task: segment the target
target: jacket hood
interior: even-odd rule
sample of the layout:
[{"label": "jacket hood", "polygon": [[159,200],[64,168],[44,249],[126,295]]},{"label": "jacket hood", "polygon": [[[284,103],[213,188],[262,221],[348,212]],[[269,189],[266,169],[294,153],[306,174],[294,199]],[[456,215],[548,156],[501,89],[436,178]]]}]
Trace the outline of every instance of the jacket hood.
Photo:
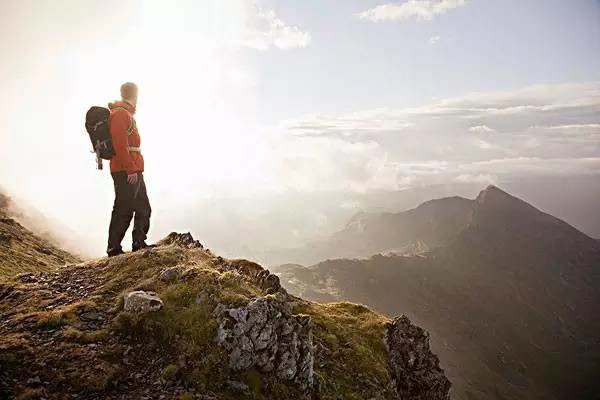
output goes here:
[{"label": "jacket hood", "polygon": [[135,113],[136,109],[135,106],[133,106],[127,102],[123,101],[116,101],[108,103],[108,107],[111,111],[112,110],[116,108],[123,108],[127,110],[131,113]]}]

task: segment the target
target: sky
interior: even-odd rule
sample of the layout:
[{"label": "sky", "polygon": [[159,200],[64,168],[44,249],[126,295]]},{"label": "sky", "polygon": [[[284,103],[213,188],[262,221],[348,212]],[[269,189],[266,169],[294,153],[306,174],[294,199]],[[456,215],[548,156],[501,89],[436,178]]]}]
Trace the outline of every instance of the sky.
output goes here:
[{"label": "sky", "polygon": [[146,163],[145,177],[159,229],[151,231],[158,239],[171,227],[168,215],[218,200],[245,199],[238,212],[261,214],[267,197],[298,193],[362,193],[393,191],[446,182],[485,184],[550,177],[592,177],[600,175],[600,1],[594,0],[415,0],[388,2],[384,0],[306,1],[262,0],[150,1],[2,0],[0,8],[0,187],[68,227],[93,252],[102,252],[113,195],[108,171],[96,171],[83,121],[87,108],[117,99],[120,84],[129,80],[138,83],[140,97],[136,116]]}]

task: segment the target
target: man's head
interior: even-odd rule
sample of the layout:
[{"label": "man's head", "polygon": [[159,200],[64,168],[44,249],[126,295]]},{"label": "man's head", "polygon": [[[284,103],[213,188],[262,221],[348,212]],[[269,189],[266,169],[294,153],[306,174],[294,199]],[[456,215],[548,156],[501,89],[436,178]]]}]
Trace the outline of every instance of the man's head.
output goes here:
[{"label": "man's head", "polygon": [[135,83],[129,82],[125,82],[127,83],[122,84],[120,89],[121,95],[123,101],[127,101],[131,103],[135,106],[137,104],[138,90],[137,86]]}]

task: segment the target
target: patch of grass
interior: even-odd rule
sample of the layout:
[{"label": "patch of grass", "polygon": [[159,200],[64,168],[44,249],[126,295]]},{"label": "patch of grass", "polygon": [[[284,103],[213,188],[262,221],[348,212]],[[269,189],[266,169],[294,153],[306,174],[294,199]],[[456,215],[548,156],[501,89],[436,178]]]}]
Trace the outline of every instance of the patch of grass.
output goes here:
[{"label": "patch of grass", "polygon": [[179,369],[178,368],[175,364],[169,364],[161,371],[161,375],[164,379],[169,380],[174,380],[177,374]]},{"label": "patch of grass", "polygon": [[46,394],[45,390],[41,388],[25,388],[16,398],[16,400],[36,400],[41,398],[45,396]]},{"label": "patch of grass", "polygon": [[80,261],[76,256],[72,255],[65,251],[61,250],[49,241],[34,234],[14,219],[8,214],[6,210],[0,207],[0,278],[12,277],[22,273],[36,273],[44,271],[50,271],[67,263],[76,262]]},{"label": "patch of grass", "polygon": [[37,318],[36,327],[39,329],[55,329],[67,324],[67,320],[64,313],[60,312],[52,311],[44,312],[38,313]]},{"label": "patch of grass", "polygon": [[294,312],[306,314],[312,317],[314,339],[315,345],[326,353],[326,364],[322,369],[315,364],[316,374],[322,386],[322,399],[335,399],[339,397],[346,399],[359,399],[383,396],[390,399],[391,395],[387,390],[390,378],[387,366],[387,353],[383,339],[384,327],[388,319],[373,312],[364,306],[346,302],[323,304],[307,302],[301,302],[295,305]]},{"label": "patch of grass", "polygon": [[108,331],[104,329],[99,330],[95,331],[83,331],[71,326],[67,326],[62,333],[63,337],[64,337],[78,343],[85,344],[95,343],[104,341],[108,336]]},{"label": "patch of grass", "polygon": [[160,270],[169,267],[174,266],[184,261],[187,257],[184,249],[177,247],[167,247],[154,249],[145,255],[138,253],[131,253],[105,260],[106,266],[101,270],[101,275],[105,281],[102,291],[104,293],[120,293],[129,288],[145,284],[149,285]]},{"label": "patch of grass", "polygon": [[255,369],[251,369],[243,373],[243,379],[256,399],[263,399],[262,390],[263,386],[262,379],[260,372]]},{"label": "patch of grass", "polygon": [[244,280],[242,276],[232,270],[219,275],[217,282],[218,286],[218,291],[217,291],[220,301],[231,306],[241,306],[246,304],[251,300],[257,297],[264,295],[260,289]]},{"label": "patch of grass", "polygon": [[121,334],[134,337],[138,340],[153,342],[156,347],[172,354],[183,354],[190,361],[187,366],[177,369],[177,376],[190,385],[200,388],[208,388],[217,386],[225,380],[224,369],[227,368],[223,361],[227,359],[222,349],[215,344],[214,339],[216,335],[217,323],[212,313],[215,305],[214,301],[208,299],[200,304],[196,304],[196,299],[201,292],[207,290],[207,281],[214,281],[215,277],[207,276],[200,274],[193,282],[166,284],[157,287],[157,291],[164,303],[163,309],[157,312],[143,315],[137,315],[121,311],[113,321],[113,329]]},{"label": "patch of grass", "polygon": [[38,312],[33,314],[36,319],[36,327],[39,329],[55,329],[67,325],[76,325],[80,322],[77,316],[77,312],[82,309],[93,308],[95,307],[95,303],[88,301],[80,301],[66,306],[54,309],[54,310]]},{"label": "patch of grass", "polygon": [[5,334],[0,337],[0,365],[5,371],[12,369],[16,370],[22,367],[25,361],[34,356],[34,349],[26,338],[18,334]]}]

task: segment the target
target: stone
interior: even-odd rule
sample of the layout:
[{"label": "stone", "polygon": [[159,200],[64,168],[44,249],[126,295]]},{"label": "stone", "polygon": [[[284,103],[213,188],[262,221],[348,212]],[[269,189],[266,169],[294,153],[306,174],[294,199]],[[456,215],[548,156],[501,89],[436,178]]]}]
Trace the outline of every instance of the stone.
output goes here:
[{"label": "stone", "polygon": [[230,271],[235,271],[247,281],[259,287],[267,294],[279,294],[287,296],[286,290],[281,286],[279,277],[256,263],[244,259],[226,260],[215,257],[213,261],[218,267],[219,271],[223,272]]},{"label": "stone", "polygon": [[99,313],[95,311],[88,311],[86,312],[85,312],[80,315],[80,319],[84,320],[85,321],[99,321],[104,319],[102,315]]},{"label": "stone", "polygon": [[242,382],[238,381],[228,380],[226,383],[229,388],[234,391],[240,393],[245,394],[249,394],[250,392],[248,385]]},{"label": "stone", "polygon": [[405,316],[395,318],[387,324],[384,338],[389,357],[389,367],[392,379],[393,388],[399,398],[405,400],[450,400],[449,392],[451,384],[440,367],[438,357],[431,352],[429,344],[429,334],[421,328],[416,326]]},{"label": "stone", "polygon": [[219,324],[217,331],[217,341],[228,353],[230,369],[237,371],[255,368],[265,373],[274,372],[278,378],[296,383],[302,390],[308,391],[312,388],[314,380],[314,350],[312,332],[312,323],[310,317],[301,315],[293,315],[286,303],[278,300],[273,296],[258,298],[249,302],[246,306],[235,308],[227,308],[221,305],[217,306],[215,310]]},{"label": "stone", "polygon": [[161,272],[159,276],[159,279],[165,282],[172,282],[178,279],[182,276],[185,271],[185,267],[181,266],[173,266],[175,267],[170,267],[163,270]]},{"label": "stone", "polygon": [[265,269],[261,271],[257,274],[257,280],[260,287],[268,294],[273,294],[278,292],[282,290],[279,277],[276,275]]},{"label": "stone", "polygon": [[139,291],[133,291],[125,294],[124,299],[124,310],[129,312],[142,313],[159,311],[163,306],[163,302],[157,294],[153,292]]}]

